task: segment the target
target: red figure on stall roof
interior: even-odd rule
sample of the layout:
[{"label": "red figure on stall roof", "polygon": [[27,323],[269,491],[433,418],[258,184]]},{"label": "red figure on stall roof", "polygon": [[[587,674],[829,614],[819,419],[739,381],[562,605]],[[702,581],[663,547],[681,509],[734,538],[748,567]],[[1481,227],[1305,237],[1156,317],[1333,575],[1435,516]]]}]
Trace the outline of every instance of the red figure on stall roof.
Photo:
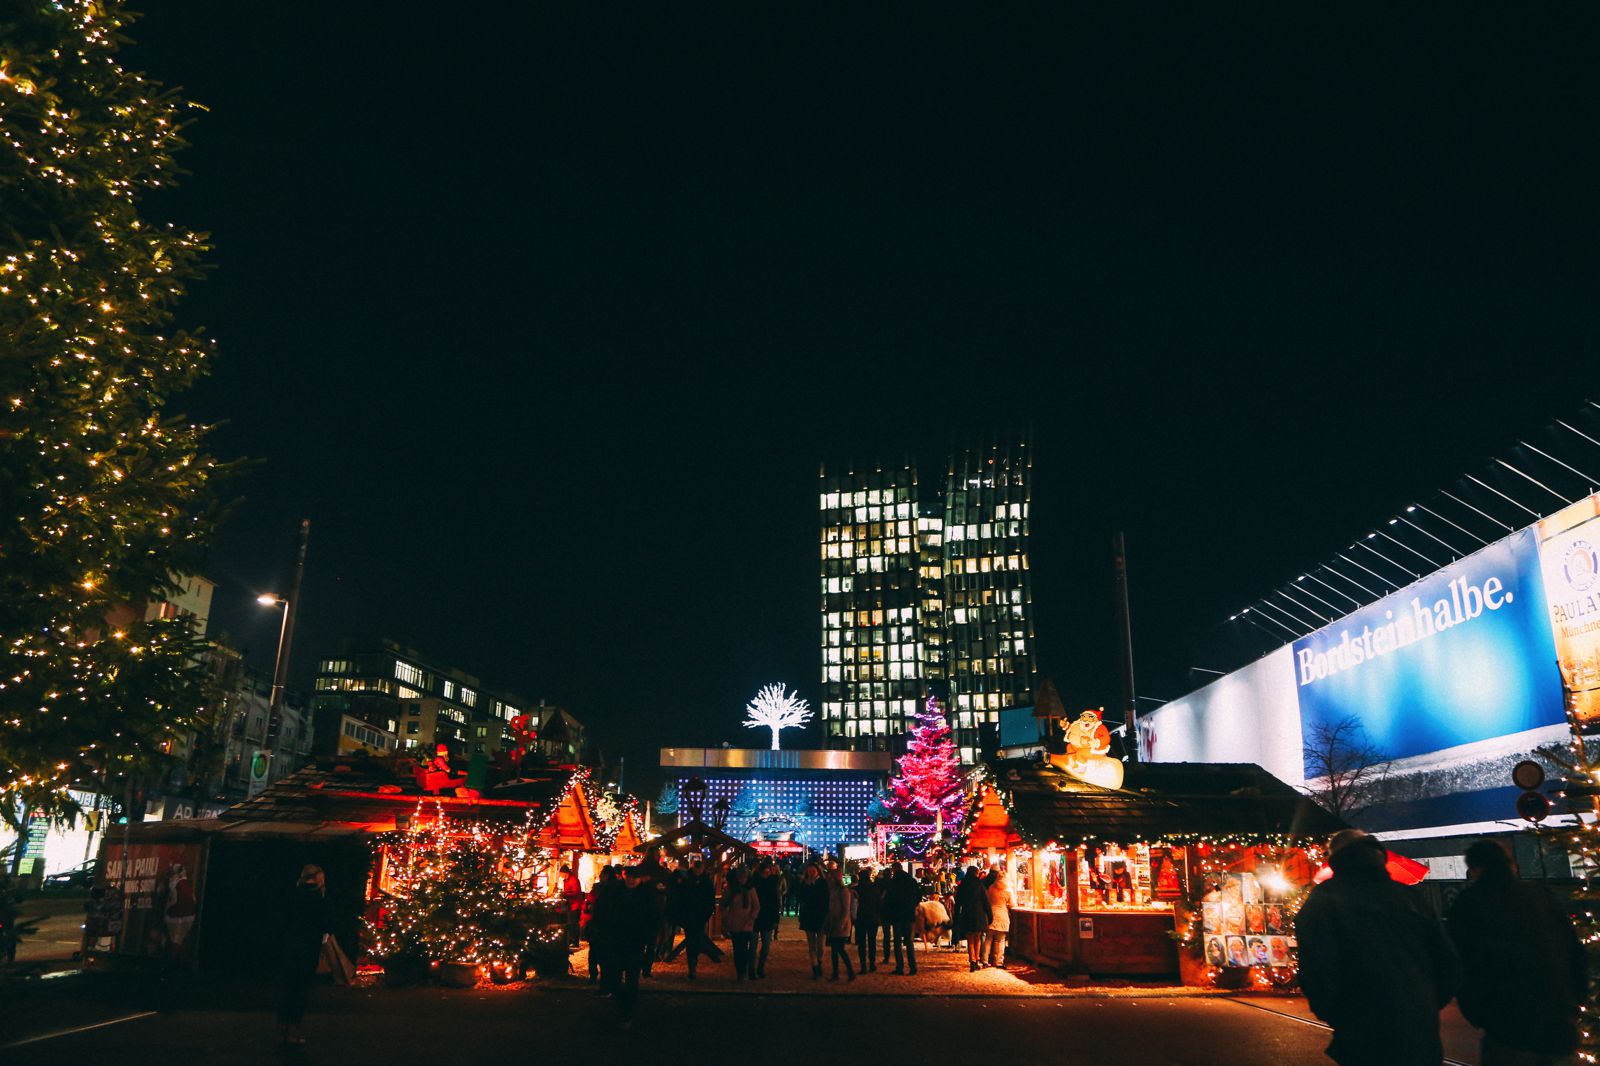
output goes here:
[{"label": "red figure on stall roof", "polygon": [[436,746],[435,756],[418,774],[422,789],[433,794],[465,785],[466,779],[465,775],[457,776],[453,775],[450,763],[448,745],[441,743]]}]

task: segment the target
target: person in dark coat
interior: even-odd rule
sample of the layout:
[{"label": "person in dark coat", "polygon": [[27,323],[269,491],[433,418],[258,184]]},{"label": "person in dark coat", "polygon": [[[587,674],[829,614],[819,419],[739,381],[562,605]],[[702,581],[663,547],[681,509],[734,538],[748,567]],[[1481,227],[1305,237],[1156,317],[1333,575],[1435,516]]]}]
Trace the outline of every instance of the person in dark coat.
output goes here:
[{"label": "person in dark coat", "polygon": [[917,973],[913,935],[913,922],[921,894],[917,881],[901,864],[895,863],[884,889],[882,905],[882,917],[892,936],[895,965],[892,974]]},{"label": "person in dark coat", "polygon": [[584,926],[584,934],[589,944],[589,980],[592,985],[598,980],[600,992],[614,993],[615,974],[612,962],[615,957],[618,893],[623,887],[614,868],[606,867],[601,869],[589,893],[587,921]]},{"label": "person in dark coat", "polygon": [[651,875],[641,874],[642,890],[641,895],[645,905],[647,926],[642,945],[642,977],[652,978],[653,965],[659,954],[658,950],[666,924],[666,884]]},{"label": "person in dark coat", "polygon": [[753,977],[766,978],[765,967],[781,916],[782,896],[780,889],[781,879],[775,864],[770,858],[760,864],[754,882],[754,887],[759,899],[759,911],[755,924],[755,931],[758,941],[758,952]]},{"label": "person in dark coat", "polygon": [[654,942],[656,889],[654,880],[643,876],[638,867],[629,867],[614,882],[608,915],[610,926],[607,935],[609,942],[609,956],[605,972],[610,978],[620,1021],[624,1029],[631,1028],[633,1015],[638,996],[640,976],[648,953]]},{"label": "person in dark coat", "polygon": [[1457,1001],[1466,1020],[1483,1031],[1480,1061],[1486,1066],[1520,1063],[1542,1066],[1570,1060],[1579,1043],[1578,1012],[1588,993],[1588,966],[1584,949],[1567,913],[1547,888],[1521,881],[1511,856],[1500,842],[1480,839],[1465,851],[1469,885],[1461,892],[1447,918],[1447,928],[1462,958],[1464,975]]},{"label": "person in dark coat", "polygon": [[715,885],[710,875],[698,861],[693,867],[688,882],[683,890],[680,915],[684,930],[684,938],[668,957],[673,959],[680,953],[687,953],[687,968],[689,979],[695,980],[698,961],[701,955],[719,963],[723,957],[723,953],[706,933],[707,926],[715,911],[717,903]]},{"label": "person in dark coat", "polygon": [[1314,888],[1296,917],[1300,984],[1314,1013],[1333,1028],[1334,1036],[1326,1053],[1341,1066],[1439,1066],[1443,1056],[1438,1014],[1454,995],[1460,979],[1460,962],[1441,922],[1418,891],[1392,881],[1386,869],[1386,849],[1374,837],[1354,829],[1335,834],[1328,846],[1333,878]]},{"label": "person in dark coat", "polygon": [[882,882],[874,879],[872,869],[863,865],[857,872],[857,877],[853,889],[857,898],[855,926],[855,937],[859,967],[862,973],[877,970],[877,933],[882,920]]},{"label": "person in dark coat", "polygon": [[810,864],[805,869],[802,881],[797,891],[798,901],[798,924],[806,935],[808,951],[814,979],[820,979],[822,972],[823,949],[825,945],[825,927],[828,910],[828,887],[817,864]]},{"label": "person in dark coat", "polygon": [[974,972],[983,967],[982,950],[985,935],[992,917],[992,910],[988,901],[986,888],[976,866],[969,866],[955,892],[952,937],[965,939],[969,961],[969,972]]},{"label": "person in dark coat", "polygon": [[318,866],[309,864],[303,867],[292,893],[285,913],[281,938],[279,1020],[284,1044],[302,1045],[306,1042],[301,1028],[309,994],[309,989],[331,924],[326,892],[324,871]]}]

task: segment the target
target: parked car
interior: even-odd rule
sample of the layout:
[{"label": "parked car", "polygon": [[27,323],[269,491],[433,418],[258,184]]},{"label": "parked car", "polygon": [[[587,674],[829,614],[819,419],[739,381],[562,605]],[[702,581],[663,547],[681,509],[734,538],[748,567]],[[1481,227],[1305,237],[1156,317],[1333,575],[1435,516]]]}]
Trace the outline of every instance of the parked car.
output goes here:
[{"label": "parked car", "polygon": [[42,886],[46,889],[65,889],[88,888],[94,883],[99,863],[99,859],[92,859],[71,870],[50,875],[44,878]]}]

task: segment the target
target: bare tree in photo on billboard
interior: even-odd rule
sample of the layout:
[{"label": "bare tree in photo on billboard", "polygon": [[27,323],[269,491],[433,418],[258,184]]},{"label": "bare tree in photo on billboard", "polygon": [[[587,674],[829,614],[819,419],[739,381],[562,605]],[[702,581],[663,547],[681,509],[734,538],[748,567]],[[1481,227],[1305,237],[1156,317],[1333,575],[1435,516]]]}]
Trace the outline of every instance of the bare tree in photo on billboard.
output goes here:
[{"label": "bare tree in photo on billboard", "polygon": [[1303,751],[1307,794],[1326,810],[1347,822],[1386,799],[1389,789],[1389,757],[1370,741],[1359,719],[1352,714],[1335,722],[1315,724],[1306,737]]}]

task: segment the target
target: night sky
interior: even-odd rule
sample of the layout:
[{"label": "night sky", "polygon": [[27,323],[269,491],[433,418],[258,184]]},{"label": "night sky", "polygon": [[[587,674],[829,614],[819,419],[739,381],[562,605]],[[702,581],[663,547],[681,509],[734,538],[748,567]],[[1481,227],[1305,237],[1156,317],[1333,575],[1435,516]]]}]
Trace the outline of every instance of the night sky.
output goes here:
[{"label": "night sky", "polygon": [[1031,421],[1037,435],[1033,557],[1040,665],[1074,706],[1116,701],[1108,536],[1127,530],[1141,693],[1180,695],[1189,665],[1232,666],[1217,637],[1228,614],[1595,393],[1596,12],[1571,6],[1384,8],[1108,5],[1025,18],[1011,5],[949,19],[923,7],[844,14],[814,5],[671,6],[559,16],[552,5],[469,8],[311,4],[260,6],[164,0],[136,25],[129,63],[200,101],[184,188],[148,203],[150,213],[212,231],[214,271],[183,308],[221,342],[216,376],[179,406],[224,425],[215,450],[256,460],[209,572],[221,585],[213,624],[270,669],[277,617],[249,600],[286,584],[298,519],[313,523],[294,674],[300,685],[341,642],[390,636],[510,690],[568,705],[634,776],[663,744],[763,742],[738,722],[759,683],[783,679],[818,703],[817,463],[916,455],[937,472],[953,435]]}]

